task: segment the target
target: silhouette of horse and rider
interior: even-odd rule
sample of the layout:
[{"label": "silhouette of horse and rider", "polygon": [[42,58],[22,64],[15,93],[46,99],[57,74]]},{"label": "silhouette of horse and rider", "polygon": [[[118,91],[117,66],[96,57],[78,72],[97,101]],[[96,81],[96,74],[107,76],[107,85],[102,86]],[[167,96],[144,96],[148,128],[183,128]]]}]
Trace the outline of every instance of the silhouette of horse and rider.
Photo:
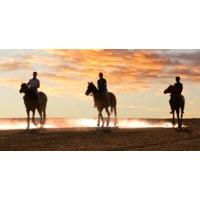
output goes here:
[{"label": "silhouette of horse and rider", "polygon": [[170,93],[171,98],[170,98],[169,102],[171,109],[170,115],[171,113],[172,115],[172,122],[174,128],[175,122],[175,111],[177,115],[178,124],[178,128],[181,128],[182,126],[182,120],[184,112],[185,103],[185,99],[183,95],[182,94],[183,89],[183,85],[180,81],[180,77],[178,76],[175,78],[176,82],[174,85],[170,85],[165,91],[164,89],[164,94]]},{"label": "silhouette of horse and rider", "polygon": [[40,122],[41,126],[45,124],[46,118],[46,112],[47,98],[46,94],[42,92],[38,92],[38,88],[40,87],[40,82],[37,78],[37,72],[33,72],[33,78],[29,80],[28,84],[24,83],[21,84],[21,88],[19,91],[20,93],[24,93],[25,94],[23,98],[26,109],[27,115],[27,128],[29,128],[30,124],[30,111],[32,111],[32,122],[35,124],[33,125],[37,125],[35,121],[35,111],[37,110],[40,116]]},{"label": "silhouette of horse and rider", "polygon": [[[115,95],[107,90],[107,82],[105,78],[103,78],[103,74],[101,71],[99,74],[99,80],[97,81],[98,89],[97,88],[92,82],[88,82],[88,86],[86,91],[85,93],[87,96],[91,94],[92,95],[93,95],[95,107],[97,108],[98,112],[98,119],[97,126],[100,126],[100,119],[102,122],[102,128],[104,125],[104,118],[102,112],[105,108],[105,110],[107,114],[107,126],[109,126],[110,120],[110,113],[111,115],[114,110],[114,117],[115,115],[114,124],[116,127],[117,123],[117,110],[116,105],[117,107],[117,101]],[[109,108],[110,106],[111,110],[109,112]]]},{"label": "silhouette of horse and rider", "polygon": [[[106,125],[109,126],[110,120],[110,116],[114,111],[114,126],[118,125],[117,124],[117,101],[116,96],[112,93],[108,91],[107,86],[107,82],[102,72],[99,72],[99,78],[97,82],[98,89],[92,82],[88,82],[88,86],[85,94],[93,96],[94,101],[94,105],[97,109],[98,113],[98,117],[97,126],[100,126],[100,122],[102,122],[102,127],[104,126],[105,122],[102,112],[103,112],[104,108],[107,114],[107,120]],[[32,111],[32,121],[36,126],[35,117],[35,111],[37,110],[40,116],[40,123],[42,127],[45,123],[46,119],[46,114],[47,98],[46,94],[42,92],[38,92],[38,88],[40,88],[40,82],[37,78],[37,72],[33,72],[33,78],[27,83],[22,83],[19,92],[25,94],[23,98],[26,109],[27,115],[27,129],[30,125],[30,111]],[[174,85],[170,85],[165,91],[164,89],[164,94],[170,93],[171,99],[170,97],[169,103],[171,108],[172,120],[173,128],[175,124],[175,113],[176,111],[178,122],[178,128],[182,128],[182,121],[184,110],[185,103],[185,99],[183,95],[182,96],[183,85],[180,81],[180,77],[178,76],[175,78],[176,82]],[[110,111],[108,110],[110,106]]]}]

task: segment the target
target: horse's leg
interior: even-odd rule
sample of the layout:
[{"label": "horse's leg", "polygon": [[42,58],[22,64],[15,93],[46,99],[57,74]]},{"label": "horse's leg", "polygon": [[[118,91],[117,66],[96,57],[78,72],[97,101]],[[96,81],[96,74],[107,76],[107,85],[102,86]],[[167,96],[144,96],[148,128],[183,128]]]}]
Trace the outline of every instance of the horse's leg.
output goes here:
[{"label": "horse's leg", "polygon": [[172,118],[172,122],[173,126],[174,129],[175,123],[175,115],[173,110],[172,116],[173,114]]},{"label": "horse's leg", "polygon": [[114,107],[114,113],[115,117],[114,126],[118,125],[117,124],[117,110],[115,105]]},{"label": "horse's leg", "polygon": [[37,125],[35,121],[35,110],[33,110],[32,113],[32,121],[35,126]]},{"label": "horse's leg", "polygon": [[103,112],[100,113],[102,122],[102,127],[104,127],[104,119],[102,113]]},{"label": "horse's leg", "polygon": [[180,128],[180,122],[179,109],[176,110],[178,125],[178,128]]},{"label": "horse's leg", "polygon": [[180,120],[180,125],[179,126],[181,130],[182,127],[182,123],[183,113],[181,113]]},{"label": "horse's leg", "polygon": [[180,128],[182,128],[182,122],[184,110],[184,106],[182,107],[181,108],[181,113],[180,124]]},{"label": "horse's leg", "polygon": [[42,125],[43,120],[42,119],[42,110],[39,108],[37,108],[38,112],[40,116],[40,124]]},{"label": "horse's leg", "polygon": [[98,113],[99,111],[98,116],[98,121],[97,126],[100,126],[100,119],[102,122],[102,128],[104,125],[104,119],[102,114],[103,108],[98,108]]},{"label": "horse's leg", "polygon": [[46,122],[46,109],[44,109],[43,112],[43,124],[47,123]]},{"label": "horse's leg", "polygon": [[97,125],[99,128],[100,124],[100,111],[98,114],[98,120]]},{"label": "horse's leg", "polygon": [[108,109],[108,107],[105,108],[108,118],[107,116],[107,126],[109,126],[110,118],[110,113]]},{"label": "horse's leg", "polygon": [[100,117],[102,121],[102,127],[104,127],[104,119],[102,113],[103,109],[102,109],[98,112],[100,113]]},{"label": "horse's leg", "polygon": [[27,129],[29,129],[30,125],[30,110],[26,110],[27,114]]}]

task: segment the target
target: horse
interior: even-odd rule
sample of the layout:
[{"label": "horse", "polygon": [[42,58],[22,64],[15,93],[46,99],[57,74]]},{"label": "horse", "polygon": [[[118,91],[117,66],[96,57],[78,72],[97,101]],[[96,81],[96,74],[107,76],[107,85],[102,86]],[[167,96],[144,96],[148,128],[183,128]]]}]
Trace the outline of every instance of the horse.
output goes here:
[{"label": "horse", "polygon": [[[98,113],[98,119],[97,126],[100,126],[100,118],[102,121],[102,127],[104,127],[104,119],[102,113],[102,112],[104,108],[107,114],[107,126],[109,126],[110,118],[110,113],[111,115],[114,110],[115,119],[114,122],[114,126],[118,125],[117,124],[117,107],[116,109],[117,102],[116,98],[114,94],[110,92],[108,92],[108,99],[109,99],[108,103],[105,103],[105,98],[107,97],[102,98],[102,96],[95,85],[91,82],[88,82],[88,86],[86,91],[85,93],[87,96],[91,94],[92,95],[93,95],[95,106],[97,107]],[[111,114],[109,111],[109,106],[111,109]]]},{"label": "horse", "polygon": [[41,92],[39,92],[40,98],[40,102],[39,104],[36,96],[31,88],[30,89],[26,83],[22,83],[19,92],[25,94],[23,97],[24,103],[26,108],[27,116],[27,129],[29,129],[30,125],[30,111],[32,111],[32,121],[34,125],[37,125],[35,121],[35,114],[36,108],[40,116],[40,121],[41,127],[45,124],[46,120],[46,113],[47,97],[45,93]]},{"label": "horse", "polygon": [[[183,114],[184,112],[185,103],[185,99],[183,95],[179,96],[178,97],[175,93],[174,95],[174,87],[175,86],[171,85],[165,90],[164,89],[164,94],[170,93],[171,95],[171,99],[170,99],[172,110],[173,117],[172,118],[172,123],[174,128],[175,122],[175,111],[176,111],[178,122],[178,128],[181,129],[182,125]],[[179,116],[179,115],[181,111],[181,116]]]}]

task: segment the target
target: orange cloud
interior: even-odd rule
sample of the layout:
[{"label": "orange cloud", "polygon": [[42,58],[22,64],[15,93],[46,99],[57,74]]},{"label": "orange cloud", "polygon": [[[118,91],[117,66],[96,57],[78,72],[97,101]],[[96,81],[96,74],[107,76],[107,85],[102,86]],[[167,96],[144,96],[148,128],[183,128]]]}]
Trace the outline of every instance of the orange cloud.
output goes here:
[{"label": "orange cloud", "polygon": [[[85,89],[87,81],[92,81],[96,82],[98,78],[98,74],[101,70],[105,75],[108,81],[109,87],[121,92],[126,91],[132,91],[145,90],[152,87],[153,84],[168,81],[168,79],[178,75],[190,81],[200,81],[200,61],[199,57],[200,51],[196,50],[143,50],[109,49],[105,50],[99,49],[94,50],[74,49],[65,50],[65,49],[48,49],[38,53],[36,49],[33,54],[14,56],[0,57],[0,69],[8,75],[7,79],[18,78],[21,80],[25,73],[29,73],[31,77],[32,70],[33,70],[38,66],[37,70],[42,83],[46,85],[52,94],[59,93],[65,94],[65,90],[71,93],[80,93]],[[20,75],[15,73],[16,77],[11,77],[14,76],[9,73],[14,71],[23,70]],[[60,88],[56,91],[56,87]]]}]

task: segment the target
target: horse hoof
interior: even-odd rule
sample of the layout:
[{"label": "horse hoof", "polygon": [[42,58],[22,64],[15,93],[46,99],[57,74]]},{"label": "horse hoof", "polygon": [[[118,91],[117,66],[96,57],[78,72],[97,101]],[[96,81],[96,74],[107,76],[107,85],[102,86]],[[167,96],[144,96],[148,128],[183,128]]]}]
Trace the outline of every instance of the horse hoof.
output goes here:
[{"label": "horse hoof", "polygon": [[99,127],[100,125],[98,122],[97,126]]}]

